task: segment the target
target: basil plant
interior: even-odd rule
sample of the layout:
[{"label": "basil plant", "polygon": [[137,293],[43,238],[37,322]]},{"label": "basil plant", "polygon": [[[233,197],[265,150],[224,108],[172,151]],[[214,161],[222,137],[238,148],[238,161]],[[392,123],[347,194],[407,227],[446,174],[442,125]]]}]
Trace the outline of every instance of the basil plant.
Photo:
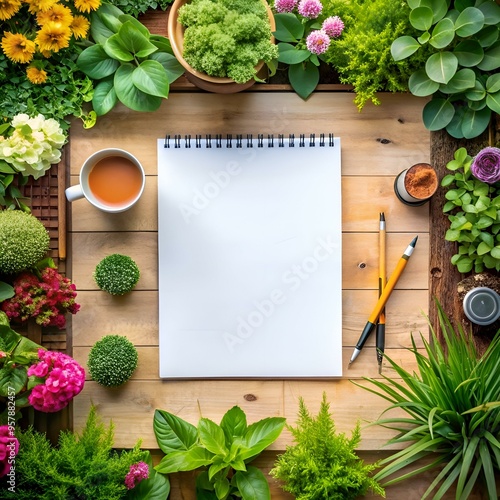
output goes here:
[{"label": "basil plant", "polygon": [[247,426],[246,415],[240,407],[234,405],[223,417],[219,425],[207,418],[201,418],[197,427],[171,413],[156,409],[154,419],[154,431],[160,449],[166,454],[155,468],[157,472],[166,474],[181,471],[189,471],[201,468],[205,468],[196,478],[196,500],[223,500],[237,498],[245,500],[270,500],[270,489],[262,470],[247,464],[278,438],[285,424],[285,419],[280,417],[269,417]]},{"label": "basil plant", "polygon": [[411,10],[409,18],[411,26],[421,34],[416,38],[407,35],[399,37],[392,43],[391,52],[394,59],[399,61],[409,57],[417,51],[422,50],[429,54],[424,67],[411,74],[408,82],[411,93],[417,96],[432,96],[432,100],[425,105],[423,112],[423,122],[427,129],[433,131],[444,129],[453,137],[470,139],[479,136],[487,127],[493,113],[500,113],[500,75],[498,71],[500,64],[500,6],[493,0],[406,0]]},{"label": "basil plant", "polygon": [[118,8],[109,4],[103,4],[91,17],[91,39],[95,42],[80,53],[77,62],[79,69],[96,82],[92,102],[94,110],[99,117],[111,110],[119,101],[132,110],[144,112],[153,111],[159,108],[163,99],[168,97],[170,84],[185,72],[174,56],[168,39],[159,35],[152,35],[142,23],[133,17],[125,14]]}]

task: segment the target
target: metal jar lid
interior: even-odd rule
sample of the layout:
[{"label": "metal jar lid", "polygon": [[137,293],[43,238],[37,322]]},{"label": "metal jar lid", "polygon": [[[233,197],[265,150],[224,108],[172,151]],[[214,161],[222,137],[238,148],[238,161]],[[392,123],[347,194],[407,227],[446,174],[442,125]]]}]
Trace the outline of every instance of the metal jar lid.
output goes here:
[{"label": "metal jar lid", "polygon": [[500,316],[500,295],[493,290],[487,287],[478,287],[469,291],[465,296],[463,300],[463,305],[465,314],[470,321],[478,325],[489,325],[496,321]]}]

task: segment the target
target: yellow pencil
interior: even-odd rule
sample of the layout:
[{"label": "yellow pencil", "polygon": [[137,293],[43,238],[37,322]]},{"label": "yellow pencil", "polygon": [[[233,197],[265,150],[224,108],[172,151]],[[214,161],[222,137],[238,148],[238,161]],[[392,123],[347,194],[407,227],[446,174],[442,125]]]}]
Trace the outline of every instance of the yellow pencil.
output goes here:
[{"label": "yellow pencil", "polygon": [[412,240],[399,260],[395,269],[389,279],[380,296],[374,309],[369,317],[351,357],[349,364],[351,364],[358,356],[364,344],[372,331],[375,327],[378,319],[397,282],[402,274],[406,266],[408,261],[412,254],[418,238],[418,236]]},{"label": "yellow pencil", "polygon": [[[380,213],[379,232],[379,297],[381,296],[386,284],[386,225],[384,212]],[[382,367],[383,355],[385,347],[385,307],[383,308],[378,319],[376,334],[376,351],[379,373],[381,373]]]}]

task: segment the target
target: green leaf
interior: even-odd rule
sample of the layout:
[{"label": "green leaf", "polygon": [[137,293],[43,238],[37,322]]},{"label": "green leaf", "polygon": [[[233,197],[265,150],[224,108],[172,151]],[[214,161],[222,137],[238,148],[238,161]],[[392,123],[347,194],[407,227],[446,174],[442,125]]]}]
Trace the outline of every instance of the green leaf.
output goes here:
[{"label": "green leaf", "polygon": [[403,36],[396,39],[391,45],[391,55],[395,61],[399,61],[404,59],[410,56],[417,51],[421,47],[417,40],[410,36]]},{"label": "green leaf", "polygon": [[224,433],[226,440],[226,446],[229,446],[233,441],[235,437],[243,437],[247,429],[247,423],[246,416],[242,409],[237,406],[235,406],[228,410],[222,418],[220,425]]},{"label": "green leaf", "polygon": [[477,6],[480,11],[484,14],[484,20],[485,24],[492,25],[497,25],[500,21],[500,6],[496,3],[487,1],[483,1],[480,5]]},{"label": "green leaf", "polygon": [[461,37],[465,38],[470,36],[476,33],[482,29],[484,25],[484,16],[482,12],[478,9],[474,7],[467,7],[460,13],[455,23],[456,34]]},{"label": "green leaf", "polygon": [[439,83],[448,83],[455,74],[458,66],[458,59],[453,53],[444,51],[432,54],[426,62],[425,69],[428,76],[433,80]]},{"label": "green leaf", "polygon": [[435,93],[439,88],[440,84],[432,80],[428,77],[426,72],[422,69],[416,71],[410,76],[409,81],[409,89],[412,94],[416,96],[423,97],[431,95]]},{"label": "green leaf", "polygon": [[108,39],[103,46],[103,48],[107,55],[112,58],[122,62],[129,62],[134,60],[134,55],[130,51],[126,49],[122,41],[122,37],[118,34],[115,34],[108,38]]},{"label": "green leaf", "polygon": [[229,494],[230,488],[229,480],[225,477],[218,477],[214,484],[215,491],[218,499],[221,500],[225,500]]},{"label": "green leaf", "polygon": [[490,75],[488,78],[485,85],[486,89],[489,93],[495,93],[499,91],[500,91],[500,73],[496,73],[498,74]]},{"label": "green leaf", "polygon": [[157,61],[151,60],[145,60],[132,72],[132,79],[133,83],[138,89],[147,94],[164,98],[168,98],[169,92],[169,81],[165,70],[161,64]]},{"label": "green leaf", "polygon": [[163,67],[166,73],[170,85],[172,83],[185,73],[185,71],[183,67],[174,56],[169,53],[165,52],[156,52],[151,54],[149,58],[160,63]]},{"label": "green leaf", "polygon": [[429,130],[434,131],[439,130],[447,126],[450,122],[455,114],[455,110],[452,104],[446,99],[437,98],[433,99],[424,106],[423,113],[423,120],[425,127]]},{"label": "green leaf", "polygon": [[0,302],[4,301],[8,299],[9,299],[15,295],[14,288],[10,285],[7,283],[0,281]]},{"label": "green leaf", "polygon": [[491,256],[495,259],[499,260],[500,262],[500,246],[497,245],[491,249]]},{"label": "green leaf", "polygon": [[162,98],[155,96],[148,95],[137,88],[133,82],[133,74],[135,67],[129,63],[124,63],[117,70],[114,77],[114,86],[117,97],[124,105],[133,110],[136,111],[148,112],[157,110],[160,106],[162,101]]},{"label": "green leaf", "polygon": [[480,43],[481,47],[486,48],[492,45],[498,40],[499,36],[499,29],[495,26],[487,26],[476,34],[474,38]]},{"label": "green leaf", "polygon": [[409,17],[410,22],[413,27],[418,30],[425,31],[429,30],[433,23],[433,13],[431,9],[425,6],[421,6],[411,10]]},{"label": "green leaf", "polygon": [[208,418],[201,418],[198,424],[198,432],[199,438],[204,447],[212,453],[224,457],[230,452],[226,446],[225,436],[223,430],[218,425]]},{"label": "green leaf", "polygon": [[478,102],[486,98],[486,92],[484,87],[480,81],[476,80],[473,88],[471,89],[466,90],[465,95],[469,100],[476,102]]},{"label": "green leaf", "polygon": [[448,229],[445,234],[445,239],[448,241],[458,241],[461,231],[457,229]]},{"label": "green leaf", "polygon": [[123,14],[119,16],[118,15],[118,19],[122,25],[128,22],[132,24],[134,28],[138,30],[143,35],[147,38],[149,39],[150,37],[150,33],[146,26],[143,24],[137,19],[131,15],[127,14]]},{"label": "green leaf", "polygon": [[165,500],[168,496],[170,492],[170,483],[167,477],[158,472],[150,466],[149,469],[149,475],[148,480],[140,481],[133,489],[128,491],[126,499],[142,500],[147,498],[149,500]]},{"label": "green leaf", "polygon": [[310,55],[310,51],[303,49],[299,49],[292,45],[288,43],[279,43],[278,46],[279,51],[278,60],[280,62],[291,65],[300,63],[306,60]]},{"label": "green leaf", "polygon": [[173,55],[171,44],[169,39],[165,37],[160,35],[152,34],[149,38],[150,42],[154,44],[159,50],[160,52],[164,52]]},{"label": "green leaf", "polygon": [[133,21],[126,21],[121,27],[118,33],[124,48],[133,54],[138,58],[144,58],[157,51],[157,47],[149,41],[149,37],[143,34],[142,30],[138,29]]},{"label": "green leaf", "polygon": [[471,39],[462,41],[453,49],[453,53],[454,53],[458,60],[459,65],[465,67],[473,67],[480,63],[484,56],[484,51],[479,42]]},{"label": "green leaf", "polygon": [[491,249],[491,247],[484,242],[482,242],[478,245],[477,250],[478,255],[483,255],[489,253]]},{"label": "green leaf", "polygon": [[[108,38],[118,31],[119,26],[112,30],[109,26],[116,26],[116,19],[124,13],[117,7],[108,3],[102,3],[97,11],[91,13],[90,20],[90,31],[91,37],[97,44],[104,44]],[[106,18],[106,23],[102,20]]]},{"label": "green leaf", "polygon": [[296,42],[304,36],[304,27],[294,14],[288,13],[279,13],[274,15],[276,25],[276,29],[273,33],[277,40],[285,42]]},{"label": "green leaf", "polygon": [[253,466],[248,466],[247,471],[237,471],[234,475],[232,481],[236,486],[241,494],[241,498],[244,500],[270,500],[271,498],[269,486],[265,477],[261,470]]},{"label": "green leaf", "polygon": [[467,273],[471,271],[473,266],[473,261],[472,259],[468,257],[462,256],[457,263],[457,268],[459,272],[463,273]]},{"label": "green leaf", "polygon": [[436,24],[432,32],[432,35],[429,40],[429,44],[435,48],[440,49],[447,47],[451,43],[455,37],[455,31],[453,22],[448,18],[444,18]]},{"label": "green leaf", "polygon": [[2,160],[0,162],[0,172],[3,173],[17,173],[17,171],[10,165],[6,162],[6,161]]},{"label": "green leaf", "polygon": [[95,80],[102,79],[113,74],[117,70],[120,65],[119,61],[116,60],[109,57],[101,45],[94,45],[84,50],[79,56],[77,60],[77,64],[80,70],[84,72],[86,75]]},{"label": "green leaf", "polygon": [[94,110],[98,116],[102,116],[109,112],[116,104],[118,100],[116,94],[114,87],[112,78],[108,78],[101,81],[95,86],[92,101],[92,105]]},{"label": "green leaf", "polygon": [[478,69],[482,71],[492,71],[500,67],[500,41],[494,43],[490,48],[485,51],[483,59],[477,66]]},{"label": "green leaf", "polygon": [[211,464],[213,459],[213,454],[201,446],[195,446],[187,450],[172,451],[162,458],[161,462],[155,467],[155,471],[165,474],[173,473],[181,471],[189,471]]},{"label": "green leaf", "polygon": [[304,63],[290,65],[288,73],[290,83],[297,94],[303,99],[307,99],[316,87],[319,81],[319,71],[316,66],[308,62]]},{"label": "green leaf", "polygon": [[27,382],[27,368],[24,366],[17,366],[13,368],[10,366],[5,366],[0,369],[0,396],[7,397],[14,389],[15,394],[19,393]]},{"label": "green leaf", "polygon": [[459,93],[471,88],[474,88],[476,81],[476,76],[473,70],[468,68],[464,68],[457,71],[447,85],[441,85],[439,89],[441,92],[451,94]]},{"label": "green leaf", "polygon": [[197,438],[197,431],[196,427],[177,416],[163,410],[156,409],[154,416],[153,427],[157,442],[161,450],[165,453],[180,450],[188,450],[196,444]]},{"label": "green leaf", "polygon": [[282,431],[285,424],[285,418],[277,417],[268,417],[252,424],[248,428],[242,441],[242,445],[248,448],[241,453],[241,459],[246,460],[257,455],[275,441],[279,436]]},{"label": "green leaf", "polygon": [[486,103],[489,109],[490,109],[495,112],[495,113],[500,114],[500,91],[497,92],[493,94],[487,94],[486,99]]},{"label": "green leaf", "polygon": [[471,139],[479,136],[488,126],[491,116],[491,110],[487,108],[483,108],[485,109],[477,111],[471,109],[467,109],[464,114],[462,125],[463,136],[467,139]]}]

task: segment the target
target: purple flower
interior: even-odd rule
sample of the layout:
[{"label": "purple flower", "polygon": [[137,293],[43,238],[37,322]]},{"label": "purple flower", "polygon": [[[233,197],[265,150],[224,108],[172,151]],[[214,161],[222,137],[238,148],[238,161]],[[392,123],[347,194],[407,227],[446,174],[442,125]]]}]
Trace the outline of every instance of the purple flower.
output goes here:
[{"label": "purple flower", "polygon": [[318,55],[324,53],[328,48],[330,44],[330,39],[328,35],[322,30],[314,30],[307,36],[306,41],[307,48],[310,52]]},{"label": "purple flower", "polygon": [[500,149],[495,147],[486,147],[479,152],[475,157],[471,166],[471,172],[476,178],[488,184],[493,184],[500,181]]},{"label": "purple flower", "polygon": [[144,479],[148,479],[149,475],[149,468],[146,463],[142,461],[131,465],[128,473],[125,478],[125,484],[128,490],[132,489],[140,482]]},{"label": "purple flower", "polygon": [[298,10],[299,14],[306,18],[314,19],[317,18],[322,11],[323,7],[319,0],[301,0],[298,6]]},{"label": "purple flower", "polygon": [[291,13],[295,7],[297,3],[297,0],[275,0],[274,5],[275,10],[279,13]]},{"label": "purple flower", "polygon": [[332,38],[335,38],[340,36],[344,28],[344,24],[340,17],[336,16],[331,16],[324,20],[322,26],[322,30],[324,30],[326,34]]}]

